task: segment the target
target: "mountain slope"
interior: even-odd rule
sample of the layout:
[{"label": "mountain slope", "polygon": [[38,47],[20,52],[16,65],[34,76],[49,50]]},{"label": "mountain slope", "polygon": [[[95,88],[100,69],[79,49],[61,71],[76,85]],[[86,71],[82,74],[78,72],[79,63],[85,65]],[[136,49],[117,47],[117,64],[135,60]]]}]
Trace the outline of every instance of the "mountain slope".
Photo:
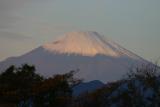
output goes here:
[{"label": "mountain slope", "polygon": [[52,43],[47,44],[43,45],[43,48],[51,52],[59,53],[64,54],[77,54],[85,56],[94,56],[98,54],[104,55],[108,56],[119,57],[123,55],[126,55],[130,57],[136,58],[139,57],[130,52],[126,50],[117,44],[110,40],[106,40],[96,32],[69,32],[71,33],[64,34],[61,38],[57,40]]},{"label": "mountain slope", "polygon": [[73,88],[73,95],[76,96],[83,94],[87,92],[92,92],[103,87],[104,86],[106,85],[100,81],[96,80],[93,81],[91,81],[86,83],[82,83],[74,87]]},{"label": "mountain slope", "polygon": [[12,64],[19,65],[26,63],[33,64],[36,66],[38,72],[43,75],[47,76],[51,76],[54,74],[65,73],[70,71],[71,70],[75,70],[79,69],[80,70],[76,75],[76,76],[85,80],[85,81],[100,80],[104,82],[106,82],[116,80],[121,78],[127,72],[129,68],[138,65],[136,64],[148,63],[140,57],[127,50],[110,40],[106,40],[97,33],[95,32],[72,32],[70,33],[64,34],[61,38],[57,40],[52,43],[46,44],[33,50],[32,51],[21,56],[12,58],[8,58],[7,60],[0,62],[0,67],[3,69]]}]

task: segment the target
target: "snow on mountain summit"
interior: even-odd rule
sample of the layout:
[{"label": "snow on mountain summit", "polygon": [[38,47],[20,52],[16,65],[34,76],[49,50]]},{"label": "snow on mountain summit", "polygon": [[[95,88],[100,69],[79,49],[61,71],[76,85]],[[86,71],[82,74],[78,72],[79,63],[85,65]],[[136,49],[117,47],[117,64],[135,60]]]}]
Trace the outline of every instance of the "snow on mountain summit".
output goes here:
[{"label": "snow on mountain summit", "polygon": [[95,32],[72,32],[64,34],[60,39],[58,39],[51,43],[46,44],[35,49],[27,53],[17,57],[12,57],[5,60],[1,62],[0,63],[1,69],[0,67],[1,72],[11,65],[14,65],[19,66],[26,63],[31,64],[36,66],[37,72],[46,77],[49,77],[55,74],[63,74],[69,72],[67,71],[75,70],[79,69],[80,71],[75,75],[76,77],[84,79],[86,81],[99,80],[105,82],[107,82],[120,79],[122,76],[128,72],[128,68],[135,66],[140,65],[144,63],[148,63],[149,62],[145,60],[131,52],[126,49],[125,49],[114,42],[105,38],[99,34]]},{"label": "snow on mountain summit", "polygon": [[110,40],[107,40],[102,36],[96,32],[92,32],[87,31],[89,32],[72,32],[64,34],[61,38],[51,43],[46,44],[42,46],[45,50],[57,53],[64,54],[76,54],[86,56],[94,56],[99,54],[102,55],[110,56],[114,57],[118,57],[124,55],[131,56],[129,57],[134,57],[136,58],[137,56],[121,47],[117,44]]}]

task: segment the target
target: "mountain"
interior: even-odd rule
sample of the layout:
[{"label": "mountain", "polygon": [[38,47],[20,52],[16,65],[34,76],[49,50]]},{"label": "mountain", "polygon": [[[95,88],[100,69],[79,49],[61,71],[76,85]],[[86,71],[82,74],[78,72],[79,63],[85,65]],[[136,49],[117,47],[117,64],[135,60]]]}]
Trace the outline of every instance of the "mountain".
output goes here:
[{"label": "mountain", "polygon": [[74,87],[73,88],[73,95],[75,96],[79,96],[77,95],[83,94],[87,92],[92,92],[103,87],[104,85],[105,87],[105,84],[98,80],[93,80],[95,81],[85,82],[87,83],[82,83]]},{"label": "mountain", "polygon": [[103,55],[107,56],[118,57],[126,55],[126,56],[131,57],[136,59],[137,57],[139,60],[139,57],[130,52],[125,49],[121,47],[117,44],[110,40],[105,41],[105,38],[104,38],[96,32],[71,32],[66,34],[61,38],[57,40],[52,43],[46,44],[42,46],[47,51],[59,54],[68,54],[68,55],[72,54],[84,56],[88,56]]},{"label": "mountain", "polygon": [[106,39],[102,36],[96,32],[71,32],[65,34],[58,39],[51,43],[46,44],[35,49],[21,56],[16,57],[12,57],[0,62],[0,66],[2,70],[9,66],[14,64],[18,66],[25,63],[32,64],[36,65],[37,71],[37,72],[45,76],[51,76],[54,74],[60,74],[68,72],[72,70],[79,70],[79,71],[76,75],[76,77],[84,79],[86,81],[99,80],[105,82],[113,81],[114,80],[121,79],[122,76],[128,72],[129,68],[139,65],[139,64],[148,63],[147,61],[133,53],[127,50],[116,43],[110,40]]}]

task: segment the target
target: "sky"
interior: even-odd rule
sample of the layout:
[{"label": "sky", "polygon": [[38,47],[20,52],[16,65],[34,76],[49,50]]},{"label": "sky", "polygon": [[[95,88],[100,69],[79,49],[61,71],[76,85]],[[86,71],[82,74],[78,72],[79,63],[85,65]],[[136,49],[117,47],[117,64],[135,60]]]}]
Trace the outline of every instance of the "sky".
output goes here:
[{"label": "sky", "polygon": [[102,35],[113,40],[125,48],[148,60],[153,61],[157,61],[160,57],[160,11],[160,0],[0,0],[0,61],[12,56],[18,56],[23,54],[46,43],[54,41],[57,37],[67,32],[76,31],[95,31]]}]

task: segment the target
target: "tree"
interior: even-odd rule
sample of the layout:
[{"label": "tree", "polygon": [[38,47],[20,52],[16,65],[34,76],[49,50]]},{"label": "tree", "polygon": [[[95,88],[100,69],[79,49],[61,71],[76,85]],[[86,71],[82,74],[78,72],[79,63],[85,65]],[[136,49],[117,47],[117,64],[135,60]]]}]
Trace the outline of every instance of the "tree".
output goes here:
[{"label": "tree", "polygon": [[126,78],[113,82],[110,83],[100,89],[96,90],[95,92],[83,94],[82,96],[78,96],[75,100],[75,102],[72,107],[117,107],[129,107],[127,106],[134,107],[159,107],[160,105],[160,75],[159,73],[160,69],[157,65],[151,64],[147,65],[144,65],[140,67],[136,68],[134,68],[127,74],[127,78]]},{"label": "tree", "polygon": [[71,72],[64,74],[60,75],[56,75],[47,79],[40,84],[39,84],[34,88],[35,92],[35,97],[33,103],[34,101],[34,107],[70,107],[72,99],[72,87],[80,83],[81,81],[81,80],[73,78],[74,72],[75,71],[71,71]]},{"label": "tree", "polygon": [[9,103],[14,103],[12,104],[18,105],[19,102],[24,101],[29,98],[32,94],[32,89],[33,85],[34,85],[42,81],[43,79],[43,77],[35,73],[35,67],[27,64],[25,64],[20,67],[11,66],[3,72],[0,75],[0,99],[2,99],[1,101]]}]

